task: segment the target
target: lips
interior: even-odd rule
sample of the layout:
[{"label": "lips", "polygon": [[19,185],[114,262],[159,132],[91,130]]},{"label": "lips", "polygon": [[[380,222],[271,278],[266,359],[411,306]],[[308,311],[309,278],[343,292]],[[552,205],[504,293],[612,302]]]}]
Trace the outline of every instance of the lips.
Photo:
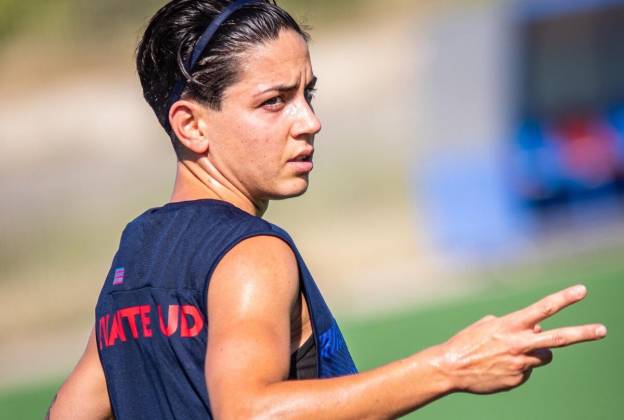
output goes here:
[{"label": "lips", "polygon": [[312,156],[302,156],[293,160],[292,161],[296,162],[309,161],[311,157]]},{"label": "lips", "polygon": [[292,159],[287,162],[297,173],[310,173],[313,169],[313,161],[314,149],[306,149],[298,154]]},{"label": "lips", "polygon": [[298,154],[292,159],[289,160],[289,162],[311,162],[313,157],[314,151],[315,150],[311,148],[303,151],[302,151]]}]

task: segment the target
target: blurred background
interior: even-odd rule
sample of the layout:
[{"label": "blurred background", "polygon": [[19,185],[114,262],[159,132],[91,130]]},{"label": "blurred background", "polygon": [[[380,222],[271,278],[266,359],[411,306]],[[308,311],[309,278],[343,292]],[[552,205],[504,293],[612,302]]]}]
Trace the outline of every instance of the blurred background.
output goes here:
[{"label": "blurred background", "polygon": [[[619,419],[618,389],[624,368],[618,349],[624,342],[619,326],[624,316],[624,234],[624,0],[450,1],[368,0],[322,1],[285,0],[278,2],[312,28],[312,60],[320,82],[316,108],[325,126],[319,137],[311,188],[303,198],[272,203],[266,218],[291,232],[342,326],[361,371],[434,345],[487,313],[504,314],[566,286],[582,281],[590,288],[590,298],[554,318],[546,327],[575,323],[603,322],[610,328],[607,340],[555,352],[554,365],[535,372],[532,381],[515,392],[486,397],[455,395],[426,407],[412,418],[513,419]],[[168,141],[143,99],[133,65],[133,51],[150,16],[165,2],[161,0],[0,0],[0,419],[41,418],[57,388],[82,353],[92,323],[96,299],[125,224],[146,209],[168,202],[176,163]]]}]

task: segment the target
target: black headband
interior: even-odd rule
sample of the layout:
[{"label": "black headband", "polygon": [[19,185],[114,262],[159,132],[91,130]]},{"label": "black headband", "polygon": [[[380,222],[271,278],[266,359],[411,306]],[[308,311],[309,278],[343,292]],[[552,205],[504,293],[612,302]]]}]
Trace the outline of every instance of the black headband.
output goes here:
[{"label": "black headband", "polygon": [[[257,3],[264,3],[264,0],[236,0],[229,4],[210,24],[201,36],[197,42],[190,57],[185,64],[185,68],[190,75],[194,69],[209,43],[223,23],[235,12],[247,5]],[[184,89],[188,81],[181,80],[176,83],[170,98],[170,104],[172,105],[179,100]]]}]

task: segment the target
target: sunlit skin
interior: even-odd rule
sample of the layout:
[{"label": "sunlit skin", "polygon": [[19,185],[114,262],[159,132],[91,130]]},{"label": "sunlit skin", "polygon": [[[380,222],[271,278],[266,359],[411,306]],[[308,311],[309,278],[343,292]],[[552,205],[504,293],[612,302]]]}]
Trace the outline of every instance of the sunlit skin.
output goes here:
[{"label": "sunlit skin", "polygon": [[[338,378],[288,381],[290,354],[311,334],[310,319],[301,295],[297,262],[289,245],[277,238],[261,236],[243,241],[224,256],[212,275],[208,295],[208,346],[206,354],[205,375],[213,416],[218,419],[282,418],[327,419],[396,418],[453,392],[485,394],[513,389],[527,381],[533,369],[551,363],[552,349],[604,338],[607,332],[602,324],[592,324],[542,331],[540,323],[561,310],[585,298],[588,290],[580,285],[555,293],[525,308],[501,317],[487,316],[466,328],[445,342],[370,371]],[[262,215],[270,200],[302,195],[308,187],[309,165],[290,162],[303,151],[310,151],[320,126],[310,104],[310,93],[314,80],[307,45],[299,35],[286,31],[277,40],[252,48],[244,58],[242,79],[226,91],[222,111],[214,111],[192,101],[180,101],[171,108],[170,121],[186,150],[181,154],[172,201],[212,198],[227,201],[251,214]],[[103,419],[112,415],[93,333],[85,354],[60,391],[51,412],[52,419]]]}]

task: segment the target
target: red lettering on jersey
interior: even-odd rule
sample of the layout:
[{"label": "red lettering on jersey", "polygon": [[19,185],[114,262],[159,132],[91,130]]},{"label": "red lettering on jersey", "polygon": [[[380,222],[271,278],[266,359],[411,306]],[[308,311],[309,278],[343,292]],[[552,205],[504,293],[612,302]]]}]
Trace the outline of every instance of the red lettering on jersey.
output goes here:
[{"label": "red lettering on jersey", "polygon": [[[180,335],[183,337],[196,337],[201,331],[204,326],[204,320],[201,315],[199,311],[195,306],[187,305],[182,305],[182,318],[180,321]],[[193,327],[189,329],[187,314],[193,318]]]},{"label": "red lettering on jersey", "polygon": [[[98,322],[97,336],[99,349],[114,346],[118,340],[126,343],[127,339],[123,318],[127,319],[132,338],[136,340],[142,337],[150,339],[153,335],[151,324],[152,320],[150,316],[152,308],[150,305],[143,305],[123,308],[112,314],[103,315]],[[160,331],[166,337],[172,337],[180,328],[180,337],[191,338],[198,336],[206,325],[204,317],[198,307],[191,305],[168,305],[166,323],[162,312],[162,308],[159,304],[157,308]],[[138,322],[140,321],[141,333],[140,335]]]},{"label": "red lettering on jersey", "polygon": [[108,335],[108,324],[110,316],[109,314],[101,317],[99,321],[98,337],[99,345],[99,349],[102,350],[104,345],[109,348]]},{"label": "red lettering on jersey", "polygon": [[139,307],[143,336],[146,337],[152,337],[153,334],[150,326],[151,320],[149,315],[151,311],[151,307],[148,305],[143,305]]},{"label": "red lettering on jersey", "polygon": [[177,331],[178,325],[179,309],[179,305],[169,305],[168,316],[168,322],[166,328],[164,322],[163,318],[161,305],[158,305],[158,312],[160,329],[163,334],[167,337],[169,337]]},{"label": "red lettering on jersey", "polygon": [[129,307],[119,310],[118,312],[121,321],[121,317],[125,317],[128,321],[133,339],[138,339],[138,331],[136,321],[136,316],[139,315],[140,310],[138,306]]},{"label": "red lettering on jersey", "polygon": [[118,338],[123,342],[127,341],[125,333],[123,326],[121,322],[121,318],[118,311],[113,318],[112,326],[111,326],[109,339],[108,340],[108,346],[113,346]]},{"label": "red lettering on jersey", "polygon": [[[204,325],[204,321],[202,316],[200,312],[197,307],[190,305],[183,305],[182,308],[181,327],[180,325],[181,333],[181,337],[194,337],[198,335],[202,329]],[[193,327],[189,329],[187,316],[191,316],[193,320]]]}]

